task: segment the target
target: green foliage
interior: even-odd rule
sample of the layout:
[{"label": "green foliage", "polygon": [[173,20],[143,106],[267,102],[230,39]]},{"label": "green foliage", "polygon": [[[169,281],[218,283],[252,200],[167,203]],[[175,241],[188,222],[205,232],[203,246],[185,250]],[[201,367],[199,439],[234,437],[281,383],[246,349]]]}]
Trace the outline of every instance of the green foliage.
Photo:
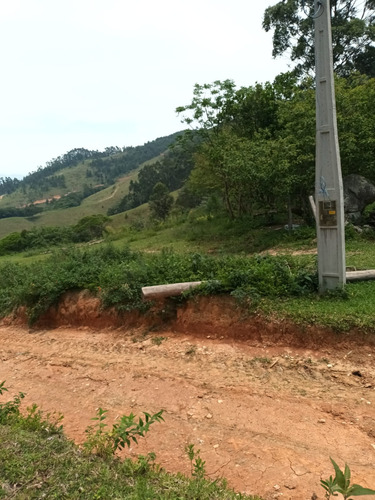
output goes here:
[{"label": "green foliage", "polygon": [[34,228],[29,231],[25,230],[19,233],[12,233],[0,240],[0,256],[32,249],[45,248],[49,249],[53,246],[79,242],[87,242],[96,239],[102,238],[106,233],[106,226],[109,222],[109,218],[101,214],[94,214],[96,215],[87,216],[79,220],[74,226],[62,227],[38,227]]},{"label": "green foliage", "polygon": [[20,183],[20,181],[16,178],[13,179],[9,177],[0,177],[0,195],[9,194],[16,190]]},{"label": "green foliage", "polygon": [[24,250],[25,246],[24,240],[23,239],[21,233],[12,233],[7,236],[1,239],[0,242],[0,255],[3,255],[7,253],[14,252],[19,252],[23,250]]},{"label": "green foliage", "polygon": [[204,479],[206,472],[206,462],[201,459],[200,454],[200,450],[195,450],[194,444],[186,444],[185,451],[187,454],[190,461],[191,467],[191,475],[198,480]]},{"label": "green foliage", "polygon": [[[333,56],[335,73],[346,76],[354,70],[358,70],[370,76],[374,76],[374,64],[375,56],[373,44],[374,40],[374,15],[375,7],[372,2],[366,2],[347,0],[337,0],[331,3],[332,31]],[[299,74],[311,71],[314,67],[314,22],[311,16],[314,11],[314,2],[310,0],[283,0],[267,8],[264,14],[263,27],[267,32],[274,29],[273,40],[273,56],[276,57],[288,52],[292,60],[297,63],[294,71]]]},{"label": "green foliage", "polygon": [[[142,299],[141,287],[146,286],[187,281],[204,281],[203,285],[185,295],[186,300],[191,295],[231,294],[245,307],[253,311],[261,311],[266,315],[283,317],[299,323],[326,325],[342,332],[354,327],[366,330],[375,330],[375,312],[372,298],[375,292],[375,281],[346,284],[344,295],[317,295],[316,257],[308,253],[314,246],[314,230],[293,231],[290,235],[285,230],[265,229],[251,229],[252,220],[236,221],[230,224],[227,219],[214,219],[180,225],[172,231],[168,228],[154,234],[160,238],[160,245],[172,239],[179,241],[177,231],[181,232],[181,247],[211,249],[210,254],[198,251],[182,255],[168,248],[161,251],[140,253],[112,244],[98,245],[89,249],[64,249],[37,261],[14,263],[8,259],[0,263],[0,315],[4,316],[25,305],[30,324],[34,322],[50,307],[57,303],[63,294],[72,290],[88,290],[99,297],[103,307],[114,307],[121,311],[136,309],[145,311],[151,303]],[[375,258],[375,250],[362,234],[347,242],[347,265],[359,269],[371,268]],[[249,251],[259,251],[277,246],[281,255],[275,257],[271,255],[247,256]],[[307,255],[290,256],[291,250],[308,250]],[[141,231],[140,242],[150,244]],[[245,250],[241,256],[232,253]],[[199,243],[192,243],[196,234]]]},{"label": "green foliage", "polygon": [[108,222],[109,218],[101,214],[93,215],[82,218],[72,229],[73,231],[73,241],[89,241],[100,238],[102,237],[105,230],[105,226]]},{"label": "green foliage", "polygon": [[[308,203],[308,196],[313,192],[315,175],[315,90],[313,80],[306,78],[300,82],[289,73],[278,76],[273,84],[268,83],[251,87],[236,89],[234,82],[229,80],[202,85],[195,85],[191,104],[177,108],[177,112],[182,114],[184,122],[197,129],[203,138],[194,157],[195,164],[185,189],[198,200],[215,195],[221,198],[227,212],[232,219],[261,211],[271,213],[277,210],[286,212],[286,207],[291,208],[293,213],[304,218],[306,222],[311,223],[311,210]],[[348,78],[337,78],[336,83],[337,117],[341,148],[341,159],[343,176],[356,172],[374,181],[375,164],[374,148],[375,126],[373,110],[375,103],[375,79],[353,74]],[[276,5],[275,9],[295,9],[298,2],[283,2],[283,6]]]},{"label": "green foliage", "polygon": [[13,217],[31,217],[43,211],[43,208],[39,206],[30,204],[22,208],[9,207],[5,208],[0,208],[0,219],[3,219]]},{"label": "green foliage", "polygon": [[8,421],[10,417],[18,417],[20,414],[20,407],[22,400],[25,396],[21,391],[19,394],[14,396],[12,400],[5,403],[0,404],[0,423],[4,423]]},{"label": "green foliage", "polygon": [[[48,413],[45,416],[35,403],[30,407],[28,407],[25,416],[21,413],[20,409],[22,401],[25,397],[24,393],[20,392],[9,401],[0,405],[0,425],[13,425],[27,431],[37,431],[46,435],[59,434],[62,432],[63,427],[60,423],[64,416]],[[4,385],[6,381],[0,382],[0,395],[9,390]]]},{"label": "green foliage", "polygon": [[167,340],[167,337],[159,336],[155,336],[157,337],[152,337],[151,342],[155,345],[159,346],[161,345],[163,341]]},{"label": "green foliage", "polygon": [[42,410],[39,409],[38,405],[34,403],[31,407],[27,407],[26,415],[21,417],[18,424],[21,428],[26,430],[33,431],[38,431],[48,435],[55,434],[61,434],[63,430],[63,425],[60,423],[63,419],[63,415],[59,413],[49,413],[45,414]]},{"label": "green foliage", "polygon": [[117,451],[122,449],[126,446],[130,447],[132,441],[137,444],[137,439],[144,436],[149,431],[149,427],[154,423],[164,421],[162,416],[163,409],[153,415],[144,412],[144,419],[139,417],[138,422],[135,422],[135,414],[123,415],[118,423],[114,423],[111,430],[106,430],[107,424],[104,423],[107,411],[99,407],[97,411],[97,416],[93,418],[98,423],[94,426],[89,426],[86,430],[87,438],[83,445],[85,452],[89,454],[94,454],[103,458],[107,458],[116,454]]},{"label": "green foliage", "polygon": [[[287,144],[274,143],[274,135],[278,128],[277,108],[278,109],[277,95],[272,85],[268,83],[247,88],[236,89],[233,81],[226,80],[203,85],[195,85],[191,104],[177,108],[177,112],[183,114],[183,121],[191,126],[198,127],[197,132],[201,134],[204,140],[199,146],[195,159],[195,165],[188,185],[190,190],[201,197],[218,193],[224,201],[225,208],[232,219],[254,211],[257,205],[262,204],[268,208],[275,203],[274,192],[277,186],[283,197],[288,190],[288,180],[284,174],[288,165],[283,158],[288,158],[283,151]],[[272,181],[278,171],[277,183]]]},{"label": "green foliage", "polygon": [[167,187],[168,191],[173,191],[181,187],[188,177],[193,165],[192,156],[192,152],[188,149],[186,150],[176,145],[173,149],[164,154],[162,158],[156,162],[148,163],[140,169],[137,180],[129,182],[129,193],[125,195],[118,205],[111,207],[108,211],[108,215],[116,214],[131,209],[148,202],[152,194],[154,188],[158,183],[162,183]]},{"label": "green foliage", "polygon": [[8,392],[8,389],[4,386],[5,382],[6,381],[4,381],[0,383],[0,394],[1,396],[4,392]]},{"label": "green foliage", "polygon": [[170,194],[166,185],[160,182],[158,182],[154,187],[151,195],[149,199],[149,206],[152,217],[156,219],[165,220],[169,214],[173,204],[173,198]]},{"label": "green foliage", "polygon": [[226,487],[224,480],[213,482],[206,480],[201,481],[199,488],[199,496],[195,495],[197,491],[196,481],[180,474],[174,475],[167,473],[155,463],[155,453],[150,453],[145,456],[140,455],[135,461],[128,458],[121,460],[115,457],[103,459],[94,455],[87,456],[72,442],[63,436],[50,436],[49,440],[39,431],[27,431],[12,425],[0,425],[0,459],[1,467],[0,498],[14,497],[31,499],[50,498],[67,498],[85,500],[114,498],[152,500],[158,499],[169,500],[243,500],[261,500],[260,497],[238,493]]},{"label": "green foliage", "polygon": [[345,468],[343,472],[331,457],[331,461],[335,471],[335,477],[330,476],[330,478],[326,480],[321,480],[321,485],[326,492],[325,497],[330,500],[331,496],[337,496],[337,493],[341,493],[345,500],[350,500],[350,497],[354,496],[371,495],[375,495],[375,490],[369,489],[356,484],[350,484],[351,474],[349,466],[345,463]]},{"label": "green foliage", "polygon": [[108,245],[88,250],[64,250],[30,266],[10,264],[3,264],[0,269],[3,278],[0,288],[0,313],[4,315],[22,305],[26,306],[30,324],[57,302],[64,293],[70,290],[89,290],[100,297],[103,307],[115,307],[120,310],[145,309],[150,305],[142,300],[141,287],[151,285],[189,281],[203,281],[208,282],[193,293],[228,293],[241,290],[243,294],[277,297],[307,293],[315,290],[314,269],[306,268],[302,271],[297,260],[287,257],[260,256],[249,258],[224,256],[220,258],[195,253],[183,255],[167,250],[154,254],[144,254],[132,252],[126,249],[120,250]]},{"label": "green foliage", "polygon": [[[5,403],[0,403],[0,425],[3,425],[10,421],[11,419],[16,420],[20,417],[20,407],[22,400],[26,395],[20,391],[17,395],[13,396],[13,399]],[[8,389],[4,385],[6,381],[0,382],[0,394],[1,396],[4,392],[8,392]]]}]

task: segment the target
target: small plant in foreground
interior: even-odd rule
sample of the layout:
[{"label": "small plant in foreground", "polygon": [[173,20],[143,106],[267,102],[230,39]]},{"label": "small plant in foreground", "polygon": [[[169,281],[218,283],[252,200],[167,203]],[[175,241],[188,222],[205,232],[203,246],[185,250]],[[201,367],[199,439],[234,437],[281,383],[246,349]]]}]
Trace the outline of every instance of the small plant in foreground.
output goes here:
[{"label": "small plant in foreground", "polygon": [[135,414],[121,416],[119,423],[113,424],[112,429],[106,430],[108,426],[104,423],[107,411],[99,407],[97,411],[97,416],[91,419],[97,421],[96,425],[90,426],[86,429],[87,438],[83,445],[86,453],[96,455],[105,458],[112,456],[119,450],[123,449],[126,446],[130,447],[132,441],[137,443],[137,437],[144,437],[149,430],[150,425],[156,422],[164,421],[162,416],[163,409],[153,415],[143,411],[144,419],[140,418],[135,423]]},{"label": "small plant in foreground", "polygon": [[[38,405],[34,404],[30,407],[28,407],[26,416],[22,415],[20,409],[21,403],[25,396],[25,393],[20,392],[12,398],[13,399],[5,403],[0,404],[0,424],[15,423],[18,427],[32,431],[41,431],[48,434],[61,434],[64,427],[60,424],[63,418],[62,414],[48,413],[45,416],[42,411],[38,409]],[[0,396],[4,392],[8,392],[8,390],[4,385],[6,381],[0,382]]]},{"label": "small plant in foreground", "polygon": [[[12,398],[13,400],[0,404],[0,423],[5,423],[8,419],[13,417],[18,418],[20,414],[20,407],[22,400],[25,396],[25,393],[20,392]],[[0,382],[0,394],[1,396],[4,392],[8,392],[8,389],[4,385],[6,381]]]},{"label": "small plant in foreground", "polygon": [[0,383],[0,395],[4,394],[2,393],[4,392],[8,392],[8,389],[4,386],[5,382],[6,381],[4,381]]},{"label": "small plant in foreground", "polygon": [[346,463],[345,466],[344,473],[332,458],[330,458],[331,461],[335,470],[335,477],[330,476],[328,480],[321,480],[321,485],[326,491],[325,495],[326,499],[330,499],[331,495],[334,496],[338,496],[337,493],[341,493],[345,500],[350,500],[350,497],[355,496],[367,495],[371,495],[375,494],[375,490],[363,487],[359,485],[355,484],[350,485],[351,472],[349,467]]},{"label": "small plant in foreground", "polygon": [[27,414],[22,420],[22,427],[31,431],[35,431],[40,430],[48,434],[61,434],[63,430],[63,425],[60,423],[63,419],[63,415],[60,413],[48,413],[44,415],[42,411],[38,407],[38,405],[34,403],[31,407],[27,407]]},{"label": "small plant in foreground", "polygon": [[184,448],[187,454],[191,464],[191,476],[199,480],[205,478],[206,472],[205,466],[206,462],[201,459],[200,454],[200,450],[194,450],[194,444],[189,444]]}]

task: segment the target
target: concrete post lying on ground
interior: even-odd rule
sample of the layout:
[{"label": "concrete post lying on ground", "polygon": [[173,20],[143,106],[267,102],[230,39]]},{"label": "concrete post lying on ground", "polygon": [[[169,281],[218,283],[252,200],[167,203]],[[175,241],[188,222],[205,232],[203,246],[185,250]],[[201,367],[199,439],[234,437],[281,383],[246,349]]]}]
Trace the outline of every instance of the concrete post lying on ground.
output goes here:
[{"label": "concrete post lying on ground", "polygon": [[349,281],[361,281],[375,279],[375,270],[362,270],[358,271],[347,271],[346,274],[346,280]]},{"label": "concrete post lying on ground", "polygon": [[170,284],[151,286],[143,287],[142,290],[143,298],[148,299],[158,299],[180,295],[183,292],[196,287],[202,283],[200,280],[195,282],[190,282]]}]

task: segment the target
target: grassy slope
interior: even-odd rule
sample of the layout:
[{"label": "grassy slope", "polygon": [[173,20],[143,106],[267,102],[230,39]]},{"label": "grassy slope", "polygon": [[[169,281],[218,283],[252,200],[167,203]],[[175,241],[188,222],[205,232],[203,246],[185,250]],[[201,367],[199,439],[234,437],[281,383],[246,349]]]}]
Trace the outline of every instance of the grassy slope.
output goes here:
[{"label": "grassy slope", "polygon": [[[11,233],[31,229],[38,226],[63,226],[75,224],[83,217],[95,214],[106,214],[108,209],[118,203],[129,192],[129,185],[131,180],[136,180],[140,169],[145,165],[153,163],[160,160],[162,155],[145,162],[128,174],[118,179],[115,184],[92,195],[84,199],[80,206],[63,209],[47,211],[28,218],[20,217],[16,217],[0,219],[0,239]],[[85,175],[89,159],[72,168],[67,168],[58,172],[58,174],[65,174],[67,188],[63,190],[59,189],[52,189],[43,194],[47,197],[57,194],[63,194],[77,190],[81,190],[83,186],[88,180]],[[21,206],[28,202],[27,198],[19,190],[10,195],[4,196],[0,201],[0,208],[5,207]],[[122,214],[113,218],[113,225],[115,229],[119,227],[119,221],[124,220],[124,215]],[[147,210],[143,207],[140,211],[142,215]],[[132,211],[130,211],[130,218],[133,218]]]},{"label": "grassy slope", "polygon": [[[43,199],[51,197],[54,195],[63,195],[73,191],[82,190],[84,183],[90,185],[91,181],[86,178],[86,170],[91,160],[87,160],[71,168],[66,168],[57,172],[55,175],[64,175],[65,177],[66,188],[51,188],[41,193],[32,192],[31,194],[34,198],[39,198]],[[18,207],[30,203],[30,196],[27,192],[26,196],[22,192],[20,188],[10,195],[5,195],[0,201],[0,208],[5,207]]]},{"label": "grassy slope", "polygon": [[46,211],[29,218],[15,217],[0,220],[0,238],[1,238],[12,232],[19,232],[24,229],[29,230],[36,226],[62,226],[74,224],[83,217],[97,213],[106,214],[109,207],[115,205],[128,192],[130,180],[135,180],[140,167],[126,176],[119,179],[114,185],[102,190],[83,200],[80,206],[57,210]]}]

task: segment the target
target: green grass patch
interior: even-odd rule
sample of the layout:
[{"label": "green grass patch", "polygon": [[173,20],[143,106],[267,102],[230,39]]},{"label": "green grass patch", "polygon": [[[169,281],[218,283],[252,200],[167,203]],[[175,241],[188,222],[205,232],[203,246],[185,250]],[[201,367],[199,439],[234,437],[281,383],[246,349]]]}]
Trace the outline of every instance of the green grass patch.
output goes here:
[{"label": "green grass patch", "polygon": [[375,281],[348,283],[343,293],[327,293],[323,295],[313,294],[297,297],[287,297],[282,300],[272,301],[265,299],[261,306],[264,312],[269,316],[276,315],[283,318],[287,318],[298,324],[312,324],[329,327],[337,331],[347,331],[354,328],[359,328],[363,331],[371,332],[375,331]]}]

